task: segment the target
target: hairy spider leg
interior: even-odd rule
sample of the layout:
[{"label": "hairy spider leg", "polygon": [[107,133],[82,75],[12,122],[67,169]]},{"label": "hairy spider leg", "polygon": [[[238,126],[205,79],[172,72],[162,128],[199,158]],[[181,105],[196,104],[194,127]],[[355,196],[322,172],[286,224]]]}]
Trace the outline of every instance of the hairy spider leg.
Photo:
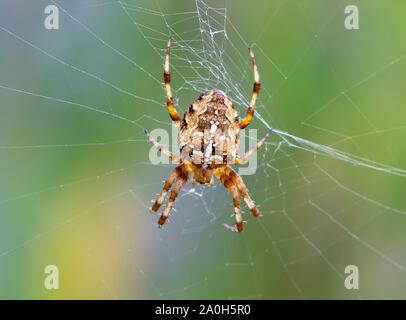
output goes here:
[{"label": "hairy spider leg", "polygon": [[155,202],[152,208],[153,211],[157,211],[159,209],[163,202],[169,190],[177,177],[181,174],[182,170],[181,170],[180,166],[178,166],[172,171],[168,179],[165,183],[161,193],[158,198]]},{"label": "hairy spider leg", "polygon": [[257,145],[252,148],[248,151],[240,158],[235,158],[234,164],[240,164],[246,161],[248,157],[249,157],[261,147],[267,138],[268,138],[272,131],[272,129],[269,129],[269,130],[266,134],[257,144]]},{"label": "hairy spider leg", "polygon": [[158,150],[166,155],[172,160],[179,163],[181,162],[179,157],[174,156],[171,152],[167,150],[163,147],[152,137],[148,131],[149,130],[144,129],[144,131],[149,139]]},{"label": "hairy spider leg", "polygon": [[227,226],[228,230],[241,232],[243,230],[243,226],[242,217],[240,206],[240,199],[238,191],[236,186],[228,176],[223,172],[219,170],[221,169],[216,169],[215,172],[214,172],[216,176],[228,190],[232,193],[233,199],[233,203],[235,212],[236,222],[236,228],[234,228]]},{"label": "hairy spider leg", "polygon": [[247,112],[247,114],[245,118],[241,120],[240,124],[240,128],[243,129],[247,126],[248,126],[252,119],[254,114],[254,110],[257,97],[260,87],[260,79],[255,59],[253,52],[251,48],[249,48],[250,55],[253,63],[254,71],[254,81],[253,92],[249,108]]},{"label": "hairy spider leg", "polygon": [[175,123],[178,128],[180,127],[180,118],[177,112],[174,107],[172,94],[170,82],[169,61],[170,49],[172,39],[173,38],[169,37],[167,46],[165,63],[164,68],[164,78],[167,96],[167,105],[169,113],[171,118]]},{"label": "hairy spider leg", "polygon": [[171,192],[170,197],[160,218],[158,222],[159,227],[162,227],[166,220],[173,205],[173,203],[178,195],[178,194],[180,190],[188,180],[188,172],[184,170],[180,170],[182,171],[178,176],[176,179],[176,183],[174,187]]},{"label": "hairy spider leg", "polygon": [[240,175],[236,172],[229,166],[227,165],[225,169],[225,173],[238,188],[240,192],[240,193],[247,205],[250,210],[254,216],[259,216],[260,214],[259,210],[258,210],[250,196],[248,194],[248,190]]}]

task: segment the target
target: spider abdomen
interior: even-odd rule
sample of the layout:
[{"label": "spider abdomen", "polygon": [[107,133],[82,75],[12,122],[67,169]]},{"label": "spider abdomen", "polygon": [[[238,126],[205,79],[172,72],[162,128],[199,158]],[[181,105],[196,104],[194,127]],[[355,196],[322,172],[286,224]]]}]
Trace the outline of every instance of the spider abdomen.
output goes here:
[{"label": "spider abdomen", "polygon": [[239,126],[238,115],[233,105],[228,97],[220,90],[215,89],[204,93],[189,107],[185,114],[180,127],[179,146],[182,159],[190,162],[197,166],[208,167],[214,168],[218,166],[233,162],[237,154]]}]

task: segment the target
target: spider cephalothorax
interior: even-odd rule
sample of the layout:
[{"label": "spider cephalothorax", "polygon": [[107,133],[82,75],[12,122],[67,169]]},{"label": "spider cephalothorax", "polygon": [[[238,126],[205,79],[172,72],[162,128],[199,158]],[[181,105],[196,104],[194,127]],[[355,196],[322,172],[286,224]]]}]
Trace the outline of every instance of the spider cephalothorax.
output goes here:
[{"label": "spider cephalothorax", "polygon": [[241,158],[237,158],[239,138],[239,131],[249,124],[253,116],[256,99],[260,86],[259,77],[253,52],[249,48],[254,68],[254,89],[249,109],[245,118],[241,119],[230,100],[224,92],[216,89],[205,92],[188,108],[182,120],[174,108],[170,84],[169,63],[169,56],[171,41],[171,37],[168,42],[164,71],[164,77],[167,94],[167,104],[170,116],[179,129],[179,141],[180,157],[176,157],[157,143],[145,129],[145,131],[151,141],[159,150],[167,155],[176,162],[181,163],[172,172],[167,180],[159,197],[153,205],[152,210],[157,211],[163,202],[172,184],[176,181],[167,204],[158,222],[159,226],[163,225],[167,218],[180,189],[187,181],[189,176],[192,172],[192,183],[197,182],[210,185],[214,184],[213,175],[217,177],[232,194],[236,218],[236,227],[227,227],[234,232],[243,230],[238,190],[254,216],[258,216],[259,212],[254,203],[248,194],[247,189],[242,179],[228,164],[241,164],[253,153],[259,149],[269,135],[271,130],[261,139],[255,147],[250,150]]}]

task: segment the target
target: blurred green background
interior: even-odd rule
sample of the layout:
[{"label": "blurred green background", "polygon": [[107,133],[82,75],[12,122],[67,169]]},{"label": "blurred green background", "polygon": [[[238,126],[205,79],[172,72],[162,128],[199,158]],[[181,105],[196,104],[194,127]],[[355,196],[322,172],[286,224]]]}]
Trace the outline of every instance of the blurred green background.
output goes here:
[{"label": "blurred green background", "polygon": [[[406,268],[405,139],[406,129],[405,92],[406,56],[404,1],[355,0],[351,1],[300,0],[244,1],[104,1],[78,0],[42,1],[2,0],[0,7],[0,299],[35,299],[209,299],[247,298],[262,299],[337,299],[406,298]],[[142,128],[172,130],[166,107],[162,75],[165,44],[169,34],[173,35],[172,82],[177,110],[181,113],[204,91],[216,87],[227,92],[241,114],[246,110],[252,88],[252,68],[246,47],[253,45],[263,85],[257,110],[263,121],[256,117],[249,128],[258,128],[258,138],[266,132],[265,123],[279,130],[259,152],[257,174],[243,177],[251,194],[263,213],[261,218],[253,218],[244,205],[245,231],[241,234],[227,233],[222,223],[234,224],[231,195],[217,181],[214,187],[186,185],[177,200],[169,222],[161,231],[156,226],[158,216],[150,213],[149,208],[174,165],[152,165],[149,160],[150,145]],[[293,146],[278,143],[287,138],[285,133],[389,166],[387,170],[377,170],[297,148],[304,147],[292,138]],[[359,7],[360,29],[349,31],[344,28],[345,8],[350,3]],[[60,290],[45,290],[45,265],[57,265],[60,273]],[[357,265],[360,273],[360,290],[347,290],[344,286],[346,265]],[[51,4],[59,5],[59,30],[46,30],[44,8]]]}]

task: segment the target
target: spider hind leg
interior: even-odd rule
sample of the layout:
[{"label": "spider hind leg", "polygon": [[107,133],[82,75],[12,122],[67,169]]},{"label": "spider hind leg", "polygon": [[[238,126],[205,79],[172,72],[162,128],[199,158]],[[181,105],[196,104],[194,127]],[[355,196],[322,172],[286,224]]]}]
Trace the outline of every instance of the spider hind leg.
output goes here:
[{"label": "spider hind leg", "polygon": [[174,107],[172,93],[170,82],[170,70],[169,72],[170,65],[169,60],[170,52],[170,48],[172,40],[172,37],[169,37],[167,46],[165,62],[164,67],[164,78],[167,96],[167,107],[171,118],[175,123],[177,127],[180,127],[180,118],[177,112]]},{"label": "spider hind leg", "polygon": [[249,52],[252,60],[254,71],[254,81],[253,92],[249,108],[247,112],[247,114],[245,118],[241,120],[240,124],[240,128],[243,129],[247,126],[248,126],[252,119],[253,118],[256,101],[260,88],[260,80],[258,71],[255,59],[253,52],[251,48],[249,48]]}]

